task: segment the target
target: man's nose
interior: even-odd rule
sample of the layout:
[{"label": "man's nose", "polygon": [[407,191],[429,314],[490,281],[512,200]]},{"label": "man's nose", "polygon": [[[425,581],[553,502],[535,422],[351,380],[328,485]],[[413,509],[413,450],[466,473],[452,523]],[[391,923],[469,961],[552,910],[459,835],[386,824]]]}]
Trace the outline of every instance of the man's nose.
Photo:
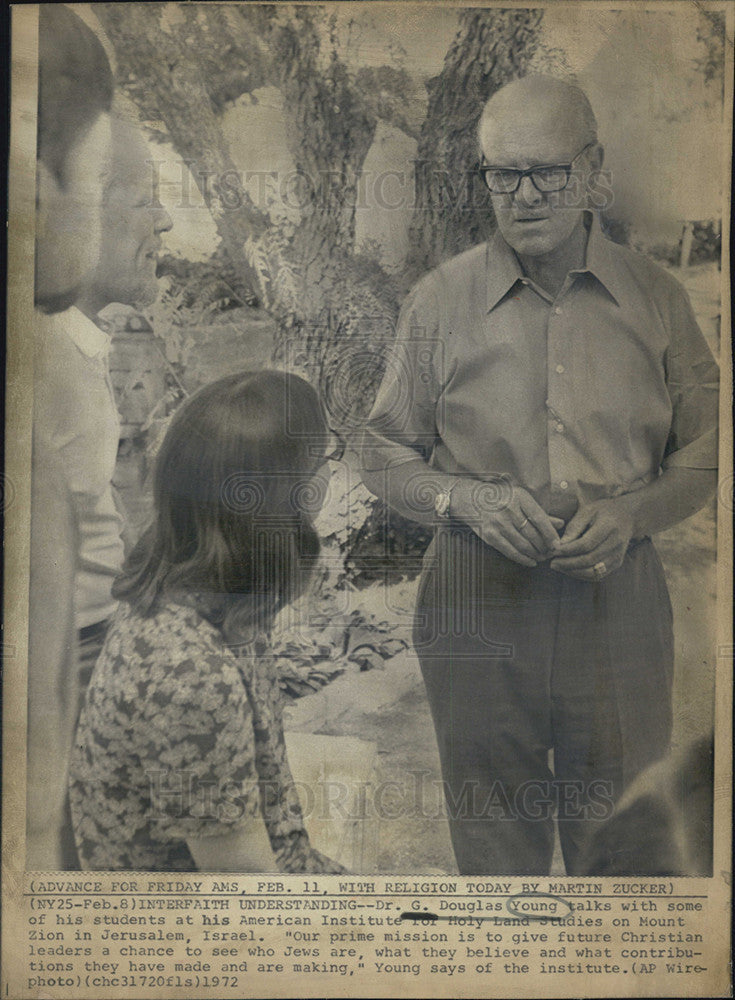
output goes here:
[{"label": "man's nose", "polygon": [[540,203],[543,199],[543,194],[537,190],[532,181],[530,176],[526,176],[521,179],[520,184],[515,196],[517,201],[525,205],[529,206]]},{"label": "man's nose", "polygon": [[155,212],[154,227],[156,233],[169,232],[173,227],[173,221],[167,211],[162,206]]}]

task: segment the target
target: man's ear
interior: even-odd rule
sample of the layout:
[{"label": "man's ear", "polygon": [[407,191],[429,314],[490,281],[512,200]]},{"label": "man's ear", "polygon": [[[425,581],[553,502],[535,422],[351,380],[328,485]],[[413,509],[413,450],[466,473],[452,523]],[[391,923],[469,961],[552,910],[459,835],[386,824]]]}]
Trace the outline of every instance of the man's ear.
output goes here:
[{"label": "man's ear", "polygon": [[57,217],[63,204],[65,192],[63,187],[58,178],[42,160],[38,159],[36,163],[36,192],[37,226],[43,230]]},{"label": "man's ear", "polygon": [[602,167],[604,160],[604,147],[598,142],[589,150],[589,162],[590,168],[586,181],[587,208],[598,210],[607,206],[609,197],[612,193],[610,186],[610,180],[603,172]]},{"label": "man's ear", "polygon": [[58,218],[59,208],[63,201],[63,190],[57,178],[44,162],[38,159],[36,165],[36,260],[44,270],[47,266],[47,260],[50,244],[54,243],[55,220]]},{"label": "man's ear", "polygon": [[35,303],[46,312],[60,312],[73,305],[80,276],[74,245],[69,239],[68,220],[75,206],[69,204],[74,196],[59,181],[58,177],[41,160],[37,160],[36,181],[35,278]]},{"label": "man's ear", "polygon": [[42,159],[37,159],[37,187],[38,195],[41,206],[44,206],[44,195],[48,195],[53,201],[62,194],[62,188],[58,179]]},{"label": "man's ear", "polygon": [[590,162],[592,173],[597,172],[601,170],[604,160],[604,148],[600,143],[596,143],[590,151]]}]

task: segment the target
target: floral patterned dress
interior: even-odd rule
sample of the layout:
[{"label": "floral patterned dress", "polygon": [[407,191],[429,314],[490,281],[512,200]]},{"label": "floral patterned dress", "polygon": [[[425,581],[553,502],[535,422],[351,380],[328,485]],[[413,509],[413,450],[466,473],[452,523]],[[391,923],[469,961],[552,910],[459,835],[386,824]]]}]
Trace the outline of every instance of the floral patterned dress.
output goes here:
[{"label": "floral patterned dress", "polygon": [[122,603],[113,620],[90,683],[77,732],[70,770],[70,798],[76,842],[82,868],[100,870],[195,870],[195,864],[185,840],[229,833],[261,812],[280,872],[338,872],[344,869],[311,847],[286,756],[279,687],[264,635],[243,635],[225,642],[221,614],[198,595],[168,595],[145,617]]}]

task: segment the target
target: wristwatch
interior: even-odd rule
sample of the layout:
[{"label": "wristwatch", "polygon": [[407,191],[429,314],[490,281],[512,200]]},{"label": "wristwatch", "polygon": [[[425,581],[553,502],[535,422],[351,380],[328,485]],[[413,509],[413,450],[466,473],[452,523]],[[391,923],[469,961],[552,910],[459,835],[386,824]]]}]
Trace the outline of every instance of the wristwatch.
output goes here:
[{"label": "wristwatch", "polygon": [[460,480],[455,480],[450,486],[440,491],[435,498],[434,505],[435,514],[441,519],[446,520],[450,520],[450,510],[451,492]]}]

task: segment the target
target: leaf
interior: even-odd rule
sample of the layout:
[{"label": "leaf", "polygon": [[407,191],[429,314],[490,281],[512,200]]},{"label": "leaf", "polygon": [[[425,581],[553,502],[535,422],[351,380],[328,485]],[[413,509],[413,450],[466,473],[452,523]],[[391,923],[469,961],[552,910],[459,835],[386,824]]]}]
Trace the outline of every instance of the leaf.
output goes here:
[{"label": "leaf", "polygon": [[351,652],[349,656],[349,660],[356,663],[360,666],[361,671],[365,671],[371,669],[384,669],[384,661],[376,647],[370,644],[363,644]]},{"label": "leaf", "polygon": [[385,641],[379,645],[378,650],[384,659],[389,659],[408,647],[408,643],[402,639],[393,638]]}]

